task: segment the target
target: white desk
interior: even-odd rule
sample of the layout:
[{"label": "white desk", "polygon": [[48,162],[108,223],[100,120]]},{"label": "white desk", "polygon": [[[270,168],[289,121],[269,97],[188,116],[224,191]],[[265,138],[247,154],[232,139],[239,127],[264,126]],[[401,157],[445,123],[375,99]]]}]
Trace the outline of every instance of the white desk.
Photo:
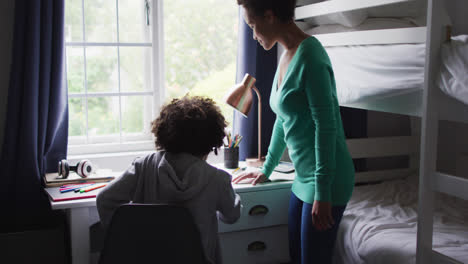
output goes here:
[{"label": "white desk", "polygon": [[[243,207],[241,215],[241,219],[231,226],[220,222],[219,229],[220,233],[228,234],[225,240],[234,239],[238,240],[240,235],[245,235],[245,231],[261,228],[265,229],[265,225],[272,226],[281,226],[287,224],[287,212],[284,208],[288,203],[289,192],[292,182],[290,181],[267,182],[254,186],[249,184],[233,185],[236,192],[241,195]],[[96,198],[56,202],[51,202],[52,209],[57,210],[65,210],[67,213],[67,219],[70,231],[71,241],[71,252],[72,264],[82,264],[89,263],[90,259],[90,238],[89,227],[90,209],[96,206]],[[254,206],[253,202],[259,199],[268,200],[269,214],[267,219],[257,216],[249,217],[249,210]],[[265,258],[264,253],[248,252],[244,254],[246,258],[252,259],[251,263],[255,263],[257,258]],[[276,249],[270,245],[269,250]],[[230,241],[229,247],[233,243],[238,243]],[[264,236],[268,237],[268,233]],[[237,261],[233,263],[241,263]]]}]

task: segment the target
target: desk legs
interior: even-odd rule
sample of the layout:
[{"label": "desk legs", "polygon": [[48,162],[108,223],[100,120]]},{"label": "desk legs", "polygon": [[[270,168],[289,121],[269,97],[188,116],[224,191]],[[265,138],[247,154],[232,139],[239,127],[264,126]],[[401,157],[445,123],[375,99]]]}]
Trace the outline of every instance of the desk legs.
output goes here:
[{"label": "desk legs", "polygon": [[71,241],[71,254],[72,264],[88,264],[90,261],[90,246],[89,223],[89,207],[81,207],[79,208],[74,208],[68,209],[68,219],[70,231]]}]

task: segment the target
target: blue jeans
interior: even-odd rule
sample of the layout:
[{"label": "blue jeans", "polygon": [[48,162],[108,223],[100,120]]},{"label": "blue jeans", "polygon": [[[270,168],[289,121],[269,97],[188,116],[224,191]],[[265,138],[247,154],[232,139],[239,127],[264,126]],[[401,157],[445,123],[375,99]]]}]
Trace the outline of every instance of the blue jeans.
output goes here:
[{"label": "blue jeans", "polygon": [[291,261],[295,264],[331,264],[332,260],[334,245],[337,235],[339,224],[346,206],[332,206],[332,215],[335,223],[330,229],[323,231],[316,230],[312,223],[312,218],[311,214],[312,208],[312,204],[305,203],[299,199],[292,192],[289,207],[289,217],[288,221],[289,235],[289,244]]}]

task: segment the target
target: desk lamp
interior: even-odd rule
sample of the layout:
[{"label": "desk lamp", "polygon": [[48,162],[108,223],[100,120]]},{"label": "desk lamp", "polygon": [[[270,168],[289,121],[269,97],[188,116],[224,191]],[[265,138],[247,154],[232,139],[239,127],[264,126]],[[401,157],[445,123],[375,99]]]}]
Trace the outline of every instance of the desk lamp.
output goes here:
[{"label": "desk lamp", "polygon": [[246,119],[252,104],[252,94],[251,89],[254,90],[258,98],[258,158],[250,158],[246,159],[247,166],[259,167],[263,165],[264,159],[261,155],[261,96],[258,90],[254,85],[256,79],[247,73],[244,77],[242,82],[234,86],[230,91],[225,98],[226,103],[242,114]]}]

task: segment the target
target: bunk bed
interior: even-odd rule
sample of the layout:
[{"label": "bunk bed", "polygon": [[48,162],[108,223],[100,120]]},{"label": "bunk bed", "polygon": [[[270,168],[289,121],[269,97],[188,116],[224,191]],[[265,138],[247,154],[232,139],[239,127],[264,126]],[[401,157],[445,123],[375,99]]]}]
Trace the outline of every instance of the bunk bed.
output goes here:
[{"label": "bunk bed", "polygon": [[[459,96],[467,92],[453,87],[449,77],[440,74],[440,69],[451,72],[450,61],[444,61],[450,56],[440,54],[451,49],[445,26],[443,0],[334,0],[320,2],[304,0],[298,2],[295,15],[298,24],[302,22],[324,24],[309,31],[323,44],[330,56],[334,67],[340,105],[357,108],[421,117],[421,135],[386,139],[367,139],[347,140],[353,158],[387,156],[407,154],[418,159],[419,169],[412,167],[387,171],[358,173],[356,182],[382,182],[378,184],[356,187],[341,224],[336,250],[335,263],[453,263],[468,262],[468,212],[459,208],[467,208],[468,203],[456,202],[449,195],[468,200],[468,181],[457,177],[436,171],[438,120],[445,120],[468,123],[468,102]],[[397,26],[381,25],[377,30],[365,22],[365,11],[388,7],[424,4],[423,13],[426,23],[421,23],[421,19],[412,20],[413,25],[400,21],[393,21]],[[389,65],[381,65],[391,60],[379,57],[385,54],[394,58]],[[341,25],[330,25],[330,21],[340,20]],[[435,206],[436,197],[445,206]],[[340,81],[340,76],[348,77],[346,82]],[[363,66],[363,59],[368,59],[369,63]],[[356,28],[349,31],[343,25]],[[358,79],[357,85],[352,83],[351,79]],[[419,154],[414,154],[414,147],[419,150]],[[454,41],[467,41],[462,38]]]}]

